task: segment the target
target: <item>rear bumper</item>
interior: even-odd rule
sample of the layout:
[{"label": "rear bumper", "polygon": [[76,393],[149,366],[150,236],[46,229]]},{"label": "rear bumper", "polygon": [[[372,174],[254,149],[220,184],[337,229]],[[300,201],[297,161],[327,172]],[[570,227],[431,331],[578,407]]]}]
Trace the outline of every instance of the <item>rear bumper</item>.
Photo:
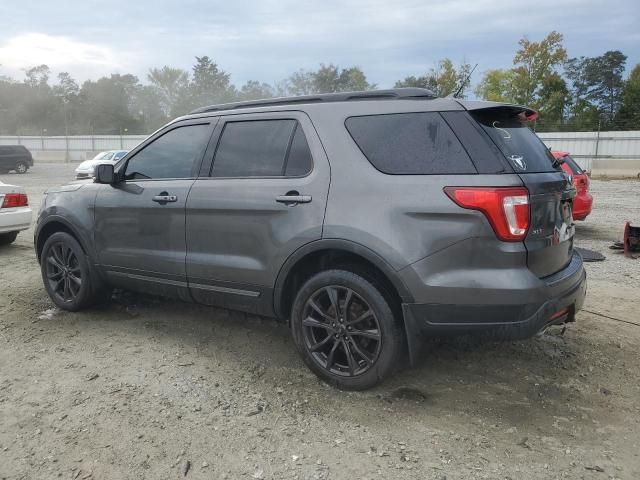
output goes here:
[{"label": "rear bumper", "polygon": [[[431,303],[403,303],[403,311],[411,351],[419,346],[420,338],[431,336],[440,336],[482,332],[499,339],[524,339],[532,336],[551,325],[574,321],[576,312],[581,309],[586,293],[586,275],[580,255],[574,252],[571,262],[562,270],[550,276],[531,283],[528,293],[519,291],[517,296],[520,300],[514,303],[514,293],[510,290],[505,290],[501,301],[486,301],[469,303],[469,293],[468,288],[460,297],[460,303],[451,304]],[[481,299],[481,288],[478,295],[470,298]],[[492,288],[492,298],[496,298],[496,290]],[[523,302],[523,297],[529,300]]]},{"label": "rear bumper", "polygon": [[0,210],[0,233],[4,233],[29,229],[32,216],[32,210],[28,207],[21,207],[19,208],[6,209]]}]

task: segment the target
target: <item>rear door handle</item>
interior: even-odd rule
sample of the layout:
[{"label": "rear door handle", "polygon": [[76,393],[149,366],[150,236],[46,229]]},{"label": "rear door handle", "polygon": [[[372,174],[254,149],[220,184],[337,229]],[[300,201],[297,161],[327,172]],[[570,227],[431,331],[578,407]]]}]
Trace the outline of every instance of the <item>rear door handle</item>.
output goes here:
[{"label": "rear door handle", "polygon": [[300,203],[310,203],[312,200],[312,196],[308,195],[292,195],[286,194],[288,195],[281,195],[276,197],[276,202],[285,204],[290,205],[294,205]]},{"label": "rear door handle", "polygon": [[162,204],[172,202],[177,202],[177,196],[173,195],[170,195],[165,192],[163,192],[159,195],[153,196],[152,199],[155,202],[161,203]]}]

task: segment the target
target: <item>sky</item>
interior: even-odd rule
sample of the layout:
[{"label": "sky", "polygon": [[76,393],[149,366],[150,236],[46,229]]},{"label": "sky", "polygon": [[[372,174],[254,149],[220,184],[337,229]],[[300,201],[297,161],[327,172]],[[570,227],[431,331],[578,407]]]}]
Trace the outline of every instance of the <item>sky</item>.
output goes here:
[{"label": "sky", "polygon": [[66,0],[62,2],[47,0],[0,0],[2,15],[0,34],[0,74],[22,79],[26,68],[44,63],[56,74],[64,70],[80,81],[115,73],[134,73],[144,82],[149,68],[166,65],[190,69],[196,56],[209,55],[227,72],[237,86],[250,79],[272,83],[284,79],[298,69],[317,69],[320,63],[333,63],[343,68],[355,65],[363,69],[371,83],[386,89],[405,76],[423,74],[444,57],[479,65],[471,83],[478,82],[484,70],[510,67],[519,39],[524,36],[537,41],[553,30],[561,31],[569,57],[600,55],[608,50],[620,50],[628,56],[629,67],[640,62],[640,0],[539,0],[535,1],[485,0],[366,0],[338,1],[273,0],[257,1],[135,0],[123,1]]}]

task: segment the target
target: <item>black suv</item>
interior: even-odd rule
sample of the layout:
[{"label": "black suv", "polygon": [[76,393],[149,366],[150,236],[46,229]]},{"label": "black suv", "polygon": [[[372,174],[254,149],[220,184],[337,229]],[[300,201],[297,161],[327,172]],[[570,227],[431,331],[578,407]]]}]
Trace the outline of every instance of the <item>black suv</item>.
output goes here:
[{"label": "black suv", "polygon": [[23,174],[27,172],[29,168],[33,166],[33,158],[31,153],[24,145],[0,145],[0,173],[6,173],[12,170],[20,174]]},{"label": "black suv", "polygon": [[576,191],[546,147],[527,125],[535,112],[522,106],[438,98],[423,89],[399,89],[256,101],[203,108],[167,124],[114,165],[99,165],[95,181],[83,181],[50,190],[44,199],[34,237],[45,286],[53,301],[63,309],[78,310],[108,296],[112,287],[136,290],[276,317],[289,322],[297,346],[306,364],[325,381],[344,388],[367,389],[396,370],[405,351],[412,360],[424,336],[489,331],[507,338],[527,338],[553,324],[572,322],[585,297],[586,277],[582,261],[573,248],[572,202]]}]

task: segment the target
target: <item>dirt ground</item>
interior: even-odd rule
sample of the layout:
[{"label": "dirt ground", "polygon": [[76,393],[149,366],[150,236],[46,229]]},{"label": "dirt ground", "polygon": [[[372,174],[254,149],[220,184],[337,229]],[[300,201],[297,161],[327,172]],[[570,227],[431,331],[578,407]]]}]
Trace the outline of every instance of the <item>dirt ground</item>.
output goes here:
[{"label": "dirt ground", "polygon": [[[70,314],[54,309],[43,288],[32,245],[32,231],[22,233],[14,245],[0,249],[0,478],[15,479],[318,479],[640,479],[640,260],[626,259],[609,251],[609,244],[620,237],[625,219],[640,221],[640,181],[592,181],[596,209],[586,222],[578,224],[576,244],[606,254],[606,262],[587,264],[589,287],[585,308],[561,336],[559,329],[525,342],[479,344],[465,338],[429,342],[417,367],[405,370],[376,389],[360,393],[340,392],[319,382],[297,358],[287,327],[270,320],[232,312],[125,294],[103,309]],[[39,165],[25,175],[0,175],[0,181],[25,185],[35,211],[45,189],[72,178],[73,165]]]}]

